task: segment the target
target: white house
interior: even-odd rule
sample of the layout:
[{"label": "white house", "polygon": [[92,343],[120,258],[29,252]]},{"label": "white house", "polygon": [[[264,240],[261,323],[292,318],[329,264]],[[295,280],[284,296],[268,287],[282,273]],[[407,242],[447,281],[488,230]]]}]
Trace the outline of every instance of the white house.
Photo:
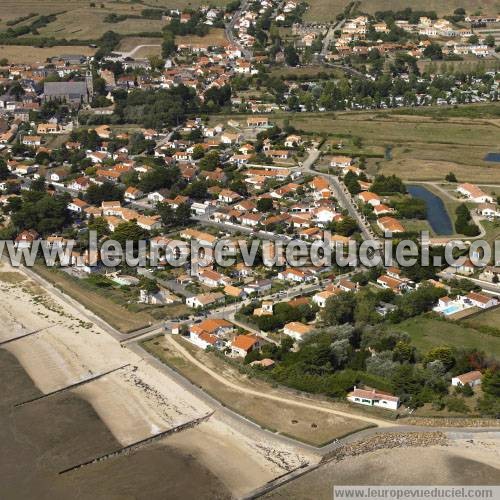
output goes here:
[{"label": "white house", "polygon": [[198,273],[198,277],[199,281],[205,285],[209,287],[215,288],[224,285],[230,284],[230,279],[226,276],[223,275],[218,272],[211,269],[204,269]]},{"label": "white house", "polygon": [[453,386],[463,386],[467,384],[473,387],[481,384],[482,375],[480,371],[473,371],[453,377],[451,382]]},{"label": "white house", "polygon": [[473,306],[478,307],[482,309],[485,309],[496,306],[498,303],[498,298],[490,296],[481,293],[475,292],[471,292],[465,297],[465,301],[469,301]]},{"label": "white house", "polygon": [[125,190],[124,197],[125,199],[133,201],[142,198],[145,194],[140,190],[139,189],[132,186],[130,186]]},{"label": "white house", "polygon": [[74,198],[67,206],[67,209],[75,213],[79,213],[79,214],[84,212],[85,208],[88,208],[89,206],[86,202],[78,198]]},{"label": "white house", "polygon": [[477,209],[478,213],[484,217],[491,218],[496,218],[500,217],[500,208],[498,205],[490,203],[483,203],[485,204],[480,204]]},{"label": "white house", "polygon": [[330,165],[332,167],[336,167],[345,168],[351,166],[353,162],[351,157],[345,156],[335,156],[331,158]]},{"label": "white house", "polygon": [[285,324],[283,332],[286,335],[299,342],[303,340],[306,335],[310,333],[313,329],[313,327],[299,322],[291,322],[286,324]]},{"label": "white house", "polygon": [[326,290],[325,291],[319,292],[312,297],[312,301],[320,308],[324,308],[328,299],[336,294],[334,291]]},{"label": "white house", "polygon": [[224,294],[217,292],[212,293],[200,294],[186,299],[186,304],[187,306],[195,309],[200,308],[211,306],[219,303],[224,300]]},{"label": "white house", "polygon": [[469,183],[463,183],[458,186],[456,190],[467,198],[474,202],[479,203],[493,203],[493,197],[485,193],[477,186],[473,184]]},{"label": "white house", "polygon": [[375,406],[397,411],[399,404],[399,398],[391,394],[378,391],[374,389],[366,390],[360,389],[355,386],[353,391],[348,394],[347,399],[354,403],[369,406]]},{"label": "white house", "polygon": [[257,294],[262,294],[266,292],[271,290],[272,284],[271,279],[260,279],[262,280],[257,280],[251,283],[244,285],[243,290],[248,294],[256,293]]},{"label": "white house", "polygon": [[371,205],[373,207],[380,205],[382,201],[378,195],[372,192],[366,191],[358,194],[357,197],[360,200],[364,203]]}]

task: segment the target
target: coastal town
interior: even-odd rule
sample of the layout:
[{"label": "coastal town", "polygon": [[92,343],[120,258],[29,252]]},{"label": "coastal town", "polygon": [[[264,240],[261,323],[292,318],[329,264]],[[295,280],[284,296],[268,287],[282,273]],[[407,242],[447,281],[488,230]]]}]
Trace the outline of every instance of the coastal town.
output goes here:
[{"label": "coastal town", "polygon": [[[107,32],[83,46],[66,37],[64,46],[44,33],[63,13],[14,17],[0,31],[0,238],[4,244],[0,276],[0,294],[7,305],[0,318],[9,328],[0,334],[0,345],[17,356],[44,396],[84,383],[82,391],[124,449],[167,435],[182,448],[182,433],[188,432],[186,451],[210,463],[218,452],[197,445],[197,434],[215,442],[226,435],[237,465],[247,453],[249,467],[240,483],[216,460],[212,470],[234,497],[256,498],[286,484],[288,475],[341,455],[358,431],[415,426],[434,433],[446,427],[497,429],[500,406],[498,387],[500,347],[500,261],[494,247],[500,233],[500,185],[498,139],[500,68],[500,16],[457,7],[447,12],[414,9],[365,11],[362,2],[350,2],[329,22],[310,21],[310,4],[293,0],[252,0],[180,9],[154,8],[141,2],[137,10],[106,13]],[[40,364],[28,369],[23,362],[36,357],[36,340],[65,360],[66,372],[54,384]],[[107,385],[125,398],[130,427],[110,423],[115,417],[98,392]],[[42,37],[51,54],[43,60],[29,61],[9,55],[31,37]],[[431,262],[400,263],[391,257],[402,242],[409,242]],[[131,20],[159,23],[161,32],[122,34],[117,28]],[[357,257],[361,248],[377,244],[381,260],[374,266]],[[109,265],[106,251],[115,243],[127,247],[127,258]],[[136,407],[144,396],[149,424],[140,421]],[[222,247],[232,256],[225,265],[213,257]],[[104,373],[107,355],[116,367],[117,375]],[[266,410],[270,403],[283,406],[282,416]],[[254,404],[243,404],[237,393],[248,394]],[[60,258],[50,265],[44,259],[47,252]],[[162,385],[173,393],[170,403]]]}]

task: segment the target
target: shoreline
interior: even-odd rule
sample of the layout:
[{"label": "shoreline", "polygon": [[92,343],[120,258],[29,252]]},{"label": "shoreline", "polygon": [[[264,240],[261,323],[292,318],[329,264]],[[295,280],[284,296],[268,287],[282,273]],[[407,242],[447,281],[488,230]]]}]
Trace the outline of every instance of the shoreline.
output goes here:
[{"label": "shoreline", "polygon": [[[5,306],[0,313],[0,321],[7,327],[0,334],[0,342],[18,337],[20,332],[30,332],[36,324],[44,331],[8,344],[4,347],[16,357],[39,390],[44,393],[54,391],[126,364],[130,366],[72,390],[78,396],[88,401],[121,445],[125,446],[205,415],[210,411],[209,406],[180,386],[165,374],[161,373],[132,351],[121,346],[119,342],[96,325],[90,326],[81,319],[78,311],[26,278],[12,284],[1,280],[1,272],[25,274],[2,265],[0,272],[0,299]],[[244,434],[242,429],[234,428],[216,414],[200,425],[164,439],[165,445],[175,447],[178,451],[199,457],[201,463],[215,474],[234,495],[242,496],[271,480],[304,464],[319,461],[319,457],[293,446],[270,440],[263,441],[261,436]],[[229,462],[233,468],[223,466]]]}]

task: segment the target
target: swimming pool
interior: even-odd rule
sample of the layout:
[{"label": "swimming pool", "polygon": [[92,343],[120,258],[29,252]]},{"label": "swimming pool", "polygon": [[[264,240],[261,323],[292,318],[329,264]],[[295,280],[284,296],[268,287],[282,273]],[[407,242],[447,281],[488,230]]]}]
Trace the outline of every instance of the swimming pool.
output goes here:
[{"label": "swimming pool", "polygon": [[442,310],[441,312],[445,315],[451,315],[461,310],[461,308],[457,305],[450,305]]}]

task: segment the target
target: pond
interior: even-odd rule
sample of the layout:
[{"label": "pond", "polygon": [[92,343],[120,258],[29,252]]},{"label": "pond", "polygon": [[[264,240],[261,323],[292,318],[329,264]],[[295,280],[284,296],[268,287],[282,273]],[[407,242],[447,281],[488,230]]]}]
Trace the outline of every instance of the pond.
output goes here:
[{"label": "pond", "polygon": [[453,234],[453,226],[445,206],[442,199],[424,187],[419,185],[407,185],[407,190],[411,196],[422,200],[425,202],[427,210],[427,219],[434,233],[439,236],[444,236]]}]

